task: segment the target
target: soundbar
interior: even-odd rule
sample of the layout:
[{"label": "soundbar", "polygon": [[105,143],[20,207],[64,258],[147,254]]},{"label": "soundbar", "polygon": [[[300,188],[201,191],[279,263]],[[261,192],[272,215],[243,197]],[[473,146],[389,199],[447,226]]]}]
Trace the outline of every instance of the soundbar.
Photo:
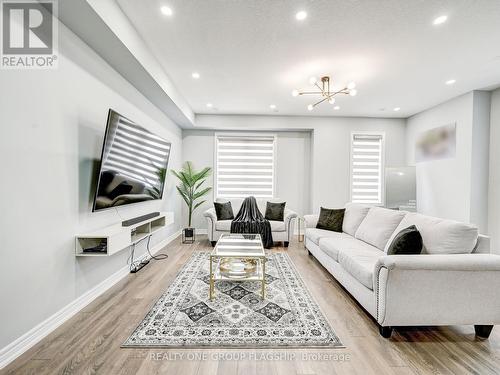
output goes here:
[{"label": "soundbar", "polygon": [[143,221],[156,217],[160,215],[160,212],[153,212],[148,214],[147,214],[130,219],[123,221],[122,222],[122,226],[125,227],[133,225],[142,221]]}]

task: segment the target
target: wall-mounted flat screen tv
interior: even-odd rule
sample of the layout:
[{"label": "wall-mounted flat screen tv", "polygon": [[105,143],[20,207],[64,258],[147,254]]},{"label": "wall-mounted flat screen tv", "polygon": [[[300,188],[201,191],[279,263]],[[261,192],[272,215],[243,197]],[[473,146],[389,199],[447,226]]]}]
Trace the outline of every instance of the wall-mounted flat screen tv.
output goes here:
[{"label": "wall-mounted flat screen tv", "polygon": [[171,143],[159,136],[149,131],[127,118],[110,109],[108,115],[97,184],[93,207],[94,211],[135,203],[153,200],[162,198],[171,147]]}]

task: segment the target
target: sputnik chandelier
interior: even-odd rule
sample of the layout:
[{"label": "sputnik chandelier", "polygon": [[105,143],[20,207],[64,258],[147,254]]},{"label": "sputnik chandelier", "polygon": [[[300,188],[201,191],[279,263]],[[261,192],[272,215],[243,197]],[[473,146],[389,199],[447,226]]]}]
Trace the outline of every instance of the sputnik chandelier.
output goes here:
[{"label": "sputnik chandelier", "polygon": [[331,104],[335,104],[335,96],[339,94],[344,94],[354,96],[357,94],[356,85],[354,82],[350,82],[347,86],[340,90],[334,91],[330,90],[330,76],[322,76],[321,79],[321,86],[315,77],[310,77],[309,83],[315,86],[320,91],[310,91],[292,90],[292,96],[296,97],[300,95],[321,95],[322,98],[314,104],[309,104],[306,108],[311,111],[318,105],[326,101]]}]

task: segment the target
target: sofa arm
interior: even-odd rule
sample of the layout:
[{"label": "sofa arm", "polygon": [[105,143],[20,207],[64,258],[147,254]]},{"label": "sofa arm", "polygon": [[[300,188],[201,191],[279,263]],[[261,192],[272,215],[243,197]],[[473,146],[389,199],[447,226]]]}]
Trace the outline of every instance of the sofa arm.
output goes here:
[{"label": "sofa arm", "polygon": [[375,274],[377,274],[381,266],[391,270],[397,269],[402,270],[430,270],[453,271],[500,271],[500,256],[488,254],[454,254],[432,255],[421,254],[417,255],[390,255],[381,257],[376,264]]},{"label": "sofa arm", "polygon": [[306,228],[315,228],[317,224],[319,217],[319,215],[317,214],[312,214],[310,215],[305,215],[303,216]]},{"label": "sofa arm", "polygon": [[214,208],[212,207],[204,212],[203,215],[204,217],[211,218],[214,222],[218,220],[217,219],[216,213]]},{"label": "sofa arm", "polygon": [[208,240],[212,242],[212,241],[216,240],[214,232],[215,232],[215,225],[217,221],[217,218],[216,213],[214,208],[212,207],[204,212],[203,215],[206,218],[207,222],[207,230]]},{"label": "sofa arm", "polygon": [[284,216],[283,220],[285,223],[285,224],[289,223],[292,219],[297,217],[298,216],[297,213],[289,209],[285,209],[284,212]]},{"label": "sofa arm", "polygon": [[500,256],[488,254],[467,254],[423,255],[392,255],[380,257],[374,269],[374,289],[376,293],[377,320],[381,326],[455,325],[473,324],[478,325],[489,325],[500,324],[500,300],[497,295],[500,288]]},{"label": "sofa arm", "polygon": [[285,225],[286,237],[288,241],[289,242],[293,233],[294,227],[294,223],[293,219],[297,218],[297,213],[289,209],[285,208],[284,212],[284,216],[283,220]]}]

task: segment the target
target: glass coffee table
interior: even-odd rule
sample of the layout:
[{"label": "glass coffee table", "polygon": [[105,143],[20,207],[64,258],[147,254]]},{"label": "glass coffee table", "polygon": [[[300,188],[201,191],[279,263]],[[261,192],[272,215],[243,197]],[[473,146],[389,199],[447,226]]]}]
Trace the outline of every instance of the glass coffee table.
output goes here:
[{"label": "glass coffee table", "polygon": [[257,281],[261,282],[261,291],[262,299],[265,299],[265,268],[266,258],[260,234],[231,234],[223,234],[219,239],[214,249],[210,255],[210,280],[209,297],[211,301],[214,296],[215,282],[224,280],[227,281]]}]

